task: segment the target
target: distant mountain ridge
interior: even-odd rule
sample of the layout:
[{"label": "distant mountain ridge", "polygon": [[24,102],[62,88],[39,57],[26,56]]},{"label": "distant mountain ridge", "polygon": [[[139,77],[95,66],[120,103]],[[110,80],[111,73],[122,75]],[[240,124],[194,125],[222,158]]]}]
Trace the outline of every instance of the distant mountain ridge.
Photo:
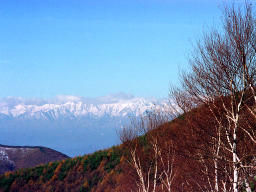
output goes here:
[{"label": "distant mountain ridge", "polygon": [[129,95],[115,95],[96,98],[96,99],[72,96],[58,96],[55,98],[46,100],[40,99],[25,99],[17,97],[9,97],[0,99],[0,118],[10,118],[33,119],[50,119],[52,120],[62,118],[77,118],[87,116],[101,117],[106,115],[111,116],[118,117],[122,117],[130,115],[134,115],[137,116],[142,114],[149,110],[152,110],[156,105],[160,105],[164,103],[163,101],[155,99],[136,98]]},{"label": "distant mountain ridge", "polygon": [[119,93],[117,94],[94,98],[89,98],[66,95],[57,96],[53,98],[44,99],[38,98],[32,98],[12,97],[0,98],[0,143],[10,145],[26,145],[33,146],[35,145],[44,146],[55,149],[71,156],[75,156],[93,152],[100,149],[106,148],[119,143],[117,132],[121,127],[127,125],[131,117],[136,117],[161,106],[168,106],[167,101],[160,99],[135,97],[127,94]]},{"label": "distant mountain ridge", "polygon": [[35,166],[40,164],[44,164],[52,161],[56,161],[65,159],[69,158],[68,156],[61,153],[52,149],[40,146],[15,146],[1,145],[0,143],[0,174],[1,174],[7,171],[11,171],[16,170],[22,168],[26,168]]}]

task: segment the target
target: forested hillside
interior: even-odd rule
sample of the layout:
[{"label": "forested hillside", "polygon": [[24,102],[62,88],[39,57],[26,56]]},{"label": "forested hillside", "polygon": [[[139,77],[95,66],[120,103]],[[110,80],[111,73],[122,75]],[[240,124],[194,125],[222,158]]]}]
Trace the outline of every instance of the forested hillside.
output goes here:
[{"label": "forested hillside", "polygon": [[111,187],[108,183],[104,183],[110,179],[116,180],[116,178],[111,176],[116,175],[117,178],[121,170],[115,167],[120,163],[121,152],[120,148],[114,147],[108,150],[95,152],[94,154],[88,155],[83,156],[56,162],[51,162],[47,164],[38,166],[34,168],[25,169],[21,169],[15,172],[8,172],[1,176],[0,177],[0,191],[94,191],[101,186],[107,187],[105,186]]},{"label": "forested hillside", "polygon": [[[15,172],[10,172],[0,176],[0,191],[77,191],[117,191],[124,192],[132,190],[135,191],[139,190],[140,178],[138,171],[139,168],[143,176],[145,184],[151,191],[154,186],[154,181],[156,191],[168,191],[168,181],[171,191],[206,191],[213,186],[215,176],[213,160],[210,155],[212,148],[210,141],[211,132],[215,127],[211,117],[206,115],[209,111],[205,107],[201,107],[177,118],[169,123],[165,123],[150,131],[146,134],[125,142],[121,145],[102,151],[98,151],[92,154],[61,161],[57,162],[53,162],[30,169],[22,169]],[[219,180],[226,184],[227,188],[233,185],[225,175],[226,170],[223,167],[228,165],[224,162],[219,164],[221,168],[218,174]],[[245,140],[239,145],[239,149],[243,150],[246,148],[248,154],[255,154],[255,147]],[[252,176],[250,180],[251,189],[254,191],[256,182]],[[138,167],[134,166],[134,160],[131,152],[135,152],[135,157]],[[248,163],[254,161],[254,155],[251,155],[251,159],[248,155]],[[158,156],[156,156],[155,149],[156,146],[158,150]],[[242,187],[240,191],[246,189]]]},{"label": "forested hillside", "polygon": [[[52,191],[61,192],[65,191],[120,192],[134,191],[139,192],[231,192],[251,192],[256,191],[256,19],[252,4],[246,3],[243,8],[233,5],[225,7],[222,30],[218,31],[214,29],[203,36],[202,40],[197,43],[194,53],[190,59],[190,70],[183,72],[181,76],[181,87],[172,87],[170,97],[174,105],[170,105],[170,109],[175,109],[178,113],[172,114],[162,109],[148,112],[139,118],[131,119],[130,125],[122,129],[119,133],[119,137],[122,142],[120,146],[80,157],[47,164],[30,169],[24,169],[13,172],[6,173],[0,177],[0,191]],[[176,115],[172,122],[169,118]]]}]

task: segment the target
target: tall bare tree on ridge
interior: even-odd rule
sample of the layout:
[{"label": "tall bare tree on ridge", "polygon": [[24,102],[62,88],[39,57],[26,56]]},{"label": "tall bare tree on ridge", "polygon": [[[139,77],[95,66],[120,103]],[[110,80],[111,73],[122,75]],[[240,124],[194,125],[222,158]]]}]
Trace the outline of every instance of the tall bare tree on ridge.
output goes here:
[{"label": "tall bare tree on ridge", "polygon": [[[210,113],[205,115],[210,115],[214,120],[216,129],[212,137],[214,147],[212,151],[212,158],[215,169],[215,176],[213,182],[215,187],[213,191],[228,191],[226,184],[227,180],[231,183],[230,187],[233,192],[238,192],[244,187],[247,192],[252,191],[248,183],[255,175],[256,158],[255,154],[256,144],[256,64],[256,19],[253,13],[253,6],[247,2],[243,8],[234,5],[225,7],[223,21],[223,26],[221,31],[213,30],[211,32],[204,34],[203,38],[198,42],[190,60],[191,71],[182,73],[182,88],[174,89],[170,92],[178,104],[178,105],[186,111],[194,107],[207,106]],[[228,168],[224,170],[228,179],[222,180],[219,177],[219,164],[225,162]]]}]

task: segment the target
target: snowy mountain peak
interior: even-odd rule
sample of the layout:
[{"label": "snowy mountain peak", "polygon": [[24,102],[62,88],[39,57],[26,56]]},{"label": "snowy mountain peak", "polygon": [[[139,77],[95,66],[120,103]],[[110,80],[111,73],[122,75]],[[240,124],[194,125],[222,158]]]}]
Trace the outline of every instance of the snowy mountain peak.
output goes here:
[{"label": "snowy mountain peak", "polygon": [[[167,101],[163,100],[143,98],[120,93],[116,94],[95,98],[89,98],[66,95],[60,95],[53,98],[45,99],[34,98],[30,99],[10,97],[4,98],[0,98],[0,139],[2,143],[9,145],[38,145],[45,146],[56,149],[72,156],[91,152],[118,144],[119,141],[117,131],[130,123],[130,117],[138,116],[152,110],[159,108],[163,109],[162,106],[168,106]],[[5,152],[0,149],[0,158],[7,159]]]},{"label": "snowy mountain peak", "polygon": [[102,97],[94,98],[90,98],[80,97],[68,95],[60,95],[50,99],[29,99],[10,97],[0,99],[0,114],[1,114],[16,118],[34,119],[55,119],[64,117],[69,118],[88,116],[102,117],[106,115],[116,117],[122,117],[130,115],[135,115],[137,116],[142,114],[149,110],[151,110],[157,106],[162,105],[165,103],[163,100],[140,98],[125,94],[121,93],[116,94]]}]

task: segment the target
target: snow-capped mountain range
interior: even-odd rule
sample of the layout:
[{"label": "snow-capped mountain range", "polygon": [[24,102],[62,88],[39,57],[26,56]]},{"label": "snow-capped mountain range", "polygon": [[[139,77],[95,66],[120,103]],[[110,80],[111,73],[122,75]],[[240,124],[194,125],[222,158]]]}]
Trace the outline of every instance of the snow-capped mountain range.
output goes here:
[{"label": "snow-capped mountain range", "polygon": [[154,99],[140,98],[125,94],[118,94],[95,98],[89,98],[73,96],[59,96],[48,99],[32,99],[16,97],[12,97],[0,98],[0,144],[9,145],[45,146],[62,152],[70,156],[80,155],[111,146],[119,143],[118,131],[122,126],[126,126],[129,122],[131,117],[142,115],[149,111],[159,108],[163,109],[168,106],[167,101],[158,99]]},{"label": "snow-capped mountain range", "polygon": [[149,99],[133,97],[132,95],[119,94],[96,98],[95,99],[82,97],[72,96],[58,96],[54,98],[50,99],[26,99],[18,97],[9,97],[0,99],[0,114],[13,118],[34,119],[50,119],[52,120],[62,118],[80,118],[86,116],[102,117],[106,115],[114,117],[124,117],[129,115],[133,115],[138,116],[161,105],[165,105],[167,103],[163,101],[165,100]]}]

